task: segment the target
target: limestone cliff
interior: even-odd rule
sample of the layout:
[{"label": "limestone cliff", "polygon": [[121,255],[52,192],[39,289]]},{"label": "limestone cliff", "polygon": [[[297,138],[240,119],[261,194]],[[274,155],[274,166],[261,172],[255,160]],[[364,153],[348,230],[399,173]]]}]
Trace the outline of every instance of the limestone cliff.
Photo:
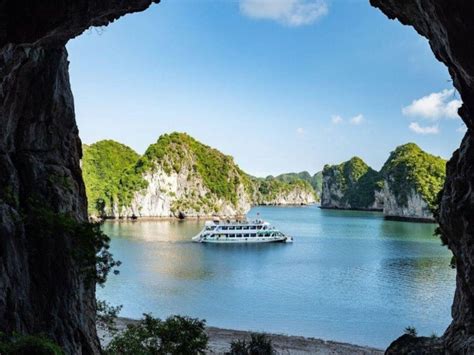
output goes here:
[{"label": "limestone cliff", "polygon": [[410,143],[398,147],[391,153],[389,158],[385,163],[380,173],[384,180],[384,187],[383,191],[384,199],[384,214],[387,218],[400,219],[414,219],[430,221],[434,221],[433,212],[437,207],[437,196],[443,185],[445,180],[445,171],[446,161],[441,158],[434,156],[423,151],[416,144]]},{"label": "limestone cliff", "polygon": [[316,173],[312,175],[306,171],[303,171],[298,173],[289,173],[281,174],[275,177],[275,179],[285,182],[290,183],[294,181],[302,180],[308,182],[315,192],[316,200],[319,201],[320,199],[322,187],[322,171]]},{"label": "limestone cliff", "polygon": [[288,182],[281,181],[277,178],[258,179],[254,182],[256,186],[256,194],[252,197],[253,204],[260,205],[307,205],[317,203],[317,195],[310,183],[304,180],[296,178],[292,179]]},{"label": "limestone cliff", "polygon": [[391,154],[379,173],[369,167],[360,158],[354,158],[347,162],[333,166],[326,166],[323,172],[323,189],[321,207],[326,208],[376,210],[383,210],[385,217],[389,219],[398,219],[428,221],[434,221],[433,212],[437,207],[437,196],[445,180],[445,161],[421,150],[416,144],[410,143],[397,147]]},{"label": "limestone cliff", "polygon": [[150,145],[144,155],[140,157],[128,147],[114,141],[103,141],[84,147],[83,170],[89,204],[89,214],[107,218],[128,217],[190,217],[235,216],[244,215],[254,204],[277,205],[297,205],[314,203],[316,199],[314,191],[309,183],[300,179],[285,182],[274,179],[261,179],[252,177],[245,173],[234,163],[233,158],[199,142],[183,132],[161,136],[155,144]]},{"label": "limestone cliff", "polygon": [[350,160],[341,164],[332,166],[328,165],[324,166],[323,175],[321,202],[321,208],[346,209],[375,210],[381,210],[383,206],[381,191],[382,185],[378,173],[367,165],[362,159],[355,157]]}]

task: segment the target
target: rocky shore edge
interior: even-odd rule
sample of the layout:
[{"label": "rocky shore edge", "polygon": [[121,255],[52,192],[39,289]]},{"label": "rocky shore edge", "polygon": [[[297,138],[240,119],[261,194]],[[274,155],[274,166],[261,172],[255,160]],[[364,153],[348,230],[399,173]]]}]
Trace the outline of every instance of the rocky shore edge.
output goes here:
[{"label": "rocky shore edge", "polygon": [[[305,337],[280,334],[265,333],[271,339],[277,354],[293,354],[297,355],[312,354],[322,354],[327,355],[331,354],[352,355],[380,355],[384,353],[383,350],[365,346],[361,346],[352,344]],[[231,342],[237,339],[250,338],[251,331],[245,331],[219,328],[215,327],[207,327],[206,329],[209,339],[207,354],[224,354],[229,351]],[[128,324],[135,324],[137,320],[119,317],[116,321],[116,326],[119,331],[124,330]],[[106,346],[111,341],[111,335],[99,328],[98,331],[102,346]]]}]

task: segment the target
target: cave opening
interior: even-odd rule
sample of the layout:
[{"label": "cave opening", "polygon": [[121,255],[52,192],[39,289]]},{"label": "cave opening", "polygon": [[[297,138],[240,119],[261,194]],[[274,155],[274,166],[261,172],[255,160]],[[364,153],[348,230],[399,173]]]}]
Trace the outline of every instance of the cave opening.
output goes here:
[{"label": "cave opening", "polygon": [[[58,213],[67,212],[80,222],[87,219],[86,200],[79,162],[81,151],[68,75],[67,54],[64,47],[67,41],[81,33],[92,25],[105,25],[126,13],[145,10],[151,1],[137,0],[128,5],[115,0],[83,7],[83,0],[62,7],[49,2],[40,7],[28,2],[5,5],[7,17],[1,20],[6,30],[0,37],[2,46],[0,60],[1,98],[2,142],[0,147],[3,185],[11,187],[7,192],[3,191],[0,207],[2,246],[0,253],[2,260],[0,282],[0,315],[4,321],[1,330],[34,333],[40,331],[50,334],[70,353],[99,353],[94,323],[95,291],[86,287],[78,266],[63,252],[71,247],[71,236],[40,242],[31,239],[32,228],[21,221],[20,211],[34,211],[30,197],[35,196]],[[473,270],[469,256],[474,252],[471,245],[474,218],[472,196],[474,150],[472,142],[472,97],[474,70],[471,59],[474,55],[473,45],[466,41],[473,29],[474,7],[466,1],[455,1],[448,4],[432,1],[424,5],[415,0],[401,4],[388,0],[371,0],[372,5],[380,8],[388,17],[413,26],[422,35],[428,38],[436,58],[446,64],[464,103],[459,112],[468,129],[459,149],[449,161],[439,220],[444,238],[456,257],[457,285],[453,309],[453,322],[438,342],[421,338],[410,339],[400,345],[410,347],[445,347],[449,352],[472,352],[472,288],[471,277]],[[60,186],[51,183],[51,176],[65,176],[69,182]],[[53,276],[47,271],[51,268],[63,271]],[[21,18],[36,19],[25,24]]]}]

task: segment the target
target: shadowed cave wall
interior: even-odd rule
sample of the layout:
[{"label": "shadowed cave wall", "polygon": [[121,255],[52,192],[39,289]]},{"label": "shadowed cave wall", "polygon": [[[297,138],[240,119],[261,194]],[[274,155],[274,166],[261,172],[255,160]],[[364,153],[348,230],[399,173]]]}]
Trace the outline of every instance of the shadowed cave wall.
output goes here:
[{"label": "shadowed cave wall", "polygon": [[[157,0],[71,0],[67,1],[0,0],[0,331],[49,334],[64,347],[67,353],[84,354],[99,353],[99,346],[95,328],[95,288],[84,276],[81,268],[73,258],[74,236],[64,232],[51,237],[40,237],[31,221],[38,204],[57,213],[66,213],[79,222],[87,219],[86,198],[80,170],[81,146],[75,121],[74,104],[69,82],[66,43],[89,27],[106,25],[125,14],[144,10]],[[447,179],[441,205],[440,222],[445,241],[456,257],[457,275],[456,295],[453,304],[453,321],[442,338],[436,341],[437,350],[444,346],[451,352],[474,353],[474,174],[473,112],[474,108],[474,5],[471,0],[370,0],[371,4],[381,9],[388,17],[412,26],[422,35],[428,38],[435,56],[446,65],[464,103],[460,113],[469,130],[448,164]],[[405,351],[411,348],[429,349],[434,343],[422,338],[405,340],[394,342],[390,351]]]}]

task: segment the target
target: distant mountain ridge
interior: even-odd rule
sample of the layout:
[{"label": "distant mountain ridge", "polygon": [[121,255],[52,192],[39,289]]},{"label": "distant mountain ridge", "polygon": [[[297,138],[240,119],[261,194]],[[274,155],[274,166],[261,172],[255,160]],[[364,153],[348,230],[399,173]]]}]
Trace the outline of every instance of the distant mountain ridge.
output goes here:
[{"label": "distant mountain ridge", "polygon": [[173,133],[160,136],[156,143],[150,145],[141,157],[130,148],[110,140],[98,142],[84,147],[84,156],[82,162],[83,174],[87,192],[89,213],[103,217],[178,217],[233,216],[245,214],[252,205],[261,204],[269,205],[282,204],[310,204],[316,201],[314,190],[308,182],[301,179],[285,182],[280,180],[255,178],[242,171],[235,163],[232,157],[199,142],[185,133]]},{"label": "distant mountain ridge", "polygon": [[427,221],[434,221],[433,212],[437,206],[437,195],[444,185],[446,160],[423,151],[415,143],[409,143],[398,147],[391,153],[380,172],[375,171],[359,158],[355,157],[348,161],[338,165],[326,165],[323,171],[323,183],[321,207],[325,208],[375,210],[381,210],[388,219],[409,219]]}]

